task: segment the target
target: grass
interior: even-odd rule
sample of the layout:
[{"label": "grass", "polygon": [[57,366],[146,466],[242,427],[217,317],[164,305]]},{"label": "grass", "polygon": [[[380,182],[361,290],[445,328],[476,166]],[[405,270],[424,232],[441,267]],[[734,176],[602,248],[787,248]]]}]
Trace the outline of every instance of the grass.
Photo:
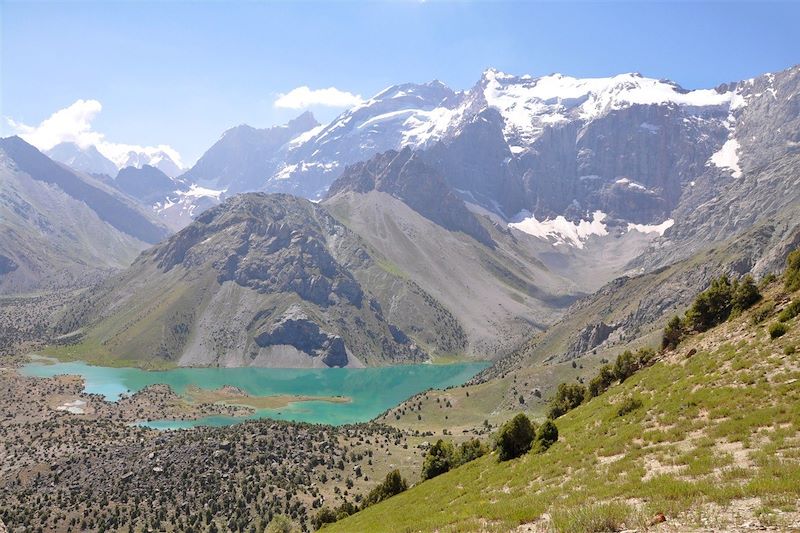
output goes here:
[{"label": "grass", "polygon": [[[732,513],[719,513],[719,507],[753,498],[759,499],[765,524],[775,520],[775,511],[788,507],[795,511],[800,495],[800,355],[783,353],[785,346],[798,344],[797,328],[791,328],[783,338],[771,340],[765,323],[754,325],[749,312],[706,333],[688,339],[664,359],[558,419],[559,441],[544,454],[531,454],[500,464],[494,454],[478,459],[331,526],[328,531],[507,531],[550,515],[549,526],[558,531],[600,531],[623,527],[635,528],[661,511],[674,524],[677,519],[688,527],[731,518]],[[641,406],[619,417],[620,408],[629,397],[641,401]],[[684,355],[693,347],[698,351],[689,359]]]},{"label": "grass", "polygon": [[561,533],[588,532],[587,533],[619,531],[633,513],[632,508],[627,504],[616,502],[596,504],[581,507],[555,511],[551,518],[553,528],[556,532]]}]

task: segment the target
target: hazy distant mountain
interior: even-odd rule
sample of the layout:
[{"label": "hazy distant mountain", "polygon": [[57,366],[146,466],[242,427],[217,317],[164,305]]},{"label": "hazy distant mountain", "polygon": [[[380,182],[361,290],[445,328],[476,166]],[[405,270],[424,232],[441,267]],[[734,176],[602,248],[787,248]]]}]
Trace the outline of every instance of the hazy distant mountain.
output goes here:
[{"label": "hazy distant mountain", "polygon": [[45,152],[51,158],[67,165],[74,170],[91,174],[103,174],[114,178],[120,169],[128,167],[141,168],[146,165],[155,167],[170,177],[178,176],[182,170],[169,154],[162,150],[154,149],[132,150],[118,156],[113,160],[105,156],[93,145],[83,148],[74,143],[64,142]]},{"label": "hazy distant mountain", "polygon": [[200,185],[230,193],[257,190],[261,188],[269,176],[276,172],[283,160],[287,149],[294,143],[301,143],[306,135],[319,125],[314,117],[309,111],[284,125],[265,129],[258,129],[245,125],[234,127],[224,133],[218,141],[182,177]]},{"label": "hazy distant mountain", "polygon": [[14,292],[32,290],[39,287],[64,285],[113,268],[125,267],[146,244],[156,242],[166,235],[167,230],[150,219],[150,215],[108,185],[85,174],[79,174],[52,160],[17,136],[0,139],[0,215],[3,222],[0,232],[0,292]]},{"label": "hazy distant mountain", "polygon": [[116,163],[120,169],[130,167],[143,168],[145,165],[157,168],[169,177],[175,177],[181,174],[183,171],[167,152],[160,150],[146,150],[144,151],[134,150],[128,152],[117,159]]},{"label": "hazy distant mountain", "polygon": [[146,205],[151,205],[161,200],[178,189],[182,188],[189,189],[178,181],[171,178],[157,168],[149,165],[145,165],[140,168],[128,167],[121,169],[114,181],[115,186]]},{"label": "hazy distant mountain", "polygon": [[65,142],[57,145],[51,149],[44,152],[52,159],[65,164],[71,168],[78,171],[93,174],[103,174],[113,178],[118,172],[117,166],[109,159],[104,156],[93,146],[89,146],[85,148],[81,148],[77,144],[69,142]]}]

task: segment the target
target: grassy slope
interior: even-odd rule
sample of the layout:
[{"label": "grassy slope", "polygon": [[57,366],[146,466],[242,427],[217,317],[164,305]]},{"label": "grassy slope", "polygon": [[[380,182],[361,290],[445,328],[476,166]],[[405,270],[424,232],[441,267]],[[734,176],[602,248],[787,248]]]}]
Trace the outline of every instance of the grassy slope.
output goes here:
[{"label": "grassy slope", "polygon": [[[789,354],[788,346],[800,347],[800,317],[791,320],[789,334],[771,341],[766,327],[775,320],[774,315],[755,326],[751,316],[771,300],[778,301],[775,314],[788,302],[775,286],[767,293],[767,301],[743,316],[706,333],[686,340],[675,352],[556,421],[562,437],[545,455],[531,455],[500,464],[492,454],[412,489],[332,526],[329,531],[507,531],[528,523],[532,529],[587,530],[592,520],[638,528],[657,512],[665,512],[671,525],[682,524],[685,529],[702,526],[724,527],[733,514],[714,512],[718,505],[746,505],[760,523],[787,526],[784,520],[797,519],[800,477],[800,352]],[[620,418],[616,405],[629,394],[641,399],[643,407]],[[694,347],[698,352],[689,358],[686,354]],[[606,506],[586,506],[592,501]]]}]

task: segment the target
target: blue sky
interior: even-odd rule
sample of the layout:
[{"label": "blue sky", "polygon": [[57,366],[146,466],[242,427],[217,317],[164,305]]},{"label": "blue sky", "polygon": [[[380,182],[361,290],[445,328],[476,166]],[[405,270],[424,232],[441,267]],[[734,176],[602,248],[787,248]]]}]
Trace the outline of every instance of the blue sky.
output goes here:
[{"label": "blue sky", "polygon": [[[389,3],[211,2],[21,2],[1,0],[0,112],[4,136],[15,131],[7,119],[34,127],[55,112],[81,100],[96,100],[103,108],[87,110],[89,127],[109,141],[142,145],[168,144],[180,152],[189,165],[229,127],[245,122],[259,128],[286,121],[303,110],[275,107],[277,97],[303,85],[316,90],[331,87],[366,98],[394,82],[441,80],[456,89],[470,88],[488,66],[516,74],[542,75],[557,72],[578,76],[601,76],[636,71],[652,77],[673,79],[687,88],[709,87],[800,63],[800,40],[797,36],[800,3],[617,3],[393,2]],[[342,108],[315,106],[311,108],[320,119],[332,119]]]}]

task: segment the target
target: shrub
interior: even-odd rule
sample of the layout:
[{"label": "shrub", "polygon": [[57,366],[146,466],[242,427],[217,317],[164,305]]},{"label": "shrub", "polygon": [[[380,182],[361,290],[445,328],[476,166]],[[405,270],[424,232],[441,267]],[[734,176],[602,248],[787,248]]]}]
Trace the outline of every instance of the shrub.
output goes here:
[{"label": "shrub", "polygon": [[789,345],[784,348],[784,354],[787,355],[792,355],[796,353],[796,347],[793,345]]},{"label": "shrub", "polygon": [[498,432],[496,439],[499,453],[499,460],[504,461],[516,458],[526,453],[530,450],[536,429],[534,425],[525,414],[520,413],[510,420],[503,424]]},{"label": "shrub", "polygon": [[559,533],[620,531],[631,514],[631,508],[627,504],[616,502],[585,505],[567,509],[557,507],[551,514],[552,528]]},{"label": "shrub", "polygon": [[265,533],[299,533],[300,529],[288,516],[278,514],[274,516],[265,530]]},{"label": "shrub", "polygon": [[656,353],[654,349],[647,347],[641,347],[636,353],[637,362],[638,366],[637,370],[645,367],[650,365],[653,361],[656,355]]},{"label": "shrub", "polygon": [[759,283],[759,287],[762,288],[766,288],[766,287],[777,279],[777,277],[774,273],[770,272],[761,279]]},{"label": "shrub", "polygon": [[586,396],[586,389],[583,385],[561,383],[558,387],[555,395],[551,401],[551,406],[548,415],[549,418],[556,419],[581,404]]},{"label": "shrub", "polygon": [[613,370],[615,377],[621,382],[631,376],[637,369],[638,365],[637,360],[633,353],[629,349],[620,354],[617,358],[614,365]]},{"label": "shrub", "polygon": [[784,335],[788,330],[788,326],[780,321],[775,323],[771,324],[769,328],[769,332],[771,339],[775,339]]},{"label": "shrub", "polygon": [[731,314],[735,316],[747,309],[751,307],[761,299],[761,295],[751,275],[747,275],[734,283],[731,306]]},{"label": "shrub", "polygon": [[643,405],[641,401],[637,398],[631,396],[627,396],[622,402],[620,406],[617,411],[618,416],[622,416],[638,409]]},{"label": "shrub", "polygon": [[789,254],[787,258],[787,267],[784,274],[784,279],[785,287],[788,291],[792,292],[800,289],[800,249],[796,249]]},{"label": "shrub", "polygon": [[486,454],[487,450],[486,445],[476,438],[474,438],[464,442],[460,445],[456,454],[457,462],[456,460],[458,466],[467,463],[480,457]]},{"label": "shrub", "polygon": [[547,420],[539,427],[534,441],[533,448],[537,453],[543,453],[558,440],[558,430],[556,425],[551,420]]},{"label": "shrub", "polygon": [[754,325],[759,324],[768,318],[773,312],[775,307],[775,303],[770,301],[761,306],[756,310],[754,312],[751,320]]},{"label": "shrub", "polygon": [[800,298],[791,302],[778,316],[778,320],[781,322],[787,322],[800,314]]},{"label": "shrub", "polygon": [[732,300],[734,288],[726,275],[719,278],[712,280],[710,287],[699,294],[686,314],[686,319],[689,327],[699,332],[705,331],[727,320],[732,310]]},{"label": "shrub", "polygon": [[590,398],[596,397],[606,391],[616,379],[614,371],[610,365],[604,365],[595,377],[590,381],[588,390]]},{"label": "shrub", "polygon": [[667,349],[675,349],[685,335],[685,329],[683,321],[677,314],[670,319],[665,328],[662,339],[662,348]]},{"label": "shrub", "polygon": [[424,461],[421,475],[423,480],[433,478],[448,471],[455,466],[454,450],[451,442],[440,439],[427,451]]},{"label": "shrub", "polygon": [[[312,527],[316,530],[320,529],[323,525],[337,522],[337,516],[335,512],[331,509],[327,507],[322,507],[313,517],[311,520]],[[271,521],[270,525],[271,527],[272,523]]]},{"label": "shrub", "polygon": [[385,480],[374,488],[370,492],[365,498],[361,508],[364,508],[377,503],[393,496],[407,490],[408,486],[406,480],[401,477],[399,470],[395,469],[387,474]]}]

